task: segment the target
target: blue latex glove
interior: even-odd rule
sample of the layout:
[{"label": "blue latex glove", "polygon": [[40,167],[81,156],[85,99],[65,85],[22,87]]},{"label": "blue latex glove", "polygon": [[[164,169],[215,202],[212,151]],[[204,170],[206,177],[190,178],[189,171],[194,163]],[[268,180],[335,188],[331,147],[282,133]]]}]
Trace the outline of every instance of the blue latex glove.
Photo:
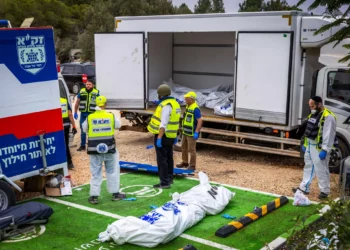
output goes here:
[{"label": "blue latex glove", "polygon": [[327,152],[323,150],[322,150],[319,155],[319,157],[321,160],[325,160],[327,156]]},{"label": "blue latex glove", "polygon": [[76,112],[74,115],[74,119],[77,120],[78,118],[78,114]]},{"label": "blue latex glove", "polygon": [[162,138],[158,138],[156,144],[157,147],[160,148],[162,147]]},{"label": "blue latex glove", "polygon": [[199,138],[199,133],[198,132],[194,132],[193,138],[196,140]]},{"label": "blue latex glove", "polygon": [[302,149],[302,151],[305,153],[306,152],[306,148],[303,144]]},{"label": "blue latex glove", "polygon": [[178,138],[176,137],[173,144],[176,145],[178,141]]},{"label": "blue latex glove", "polygon": [[151,145],[146,146],[146,149],[151,149],[155,146]]},{"label": "blue latex glove", "polygon": [[158,207],[154,205],[152,205],[148,206],[152,209],[154,209],[158,208]]},{"label": "blue latex glove", "polygon": [[136,198],[125,198],[122,200],[127,201],[136,201]]},{"label": "blue latex glove", "polygon": [[222,217],[228,219],[236,219],[236,216],[232,216],[227,214],[223,214]]}]

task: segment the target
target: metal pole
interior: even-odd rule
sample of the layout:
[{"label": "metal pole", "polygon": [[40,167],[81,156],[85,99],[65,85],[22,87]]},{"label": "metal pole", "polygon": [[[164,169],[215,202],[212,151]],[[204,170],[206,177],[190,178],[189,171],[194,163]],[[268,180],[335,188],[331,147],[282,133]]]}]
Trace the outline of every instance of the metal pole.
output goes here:
[{"label": "metal pole", "polygon": [[43,168],[43,172],[46,173],[47,166],[46,155],[44,140],[45,131],[38,131],[37,135],[38,134],[40,138],[40,144],[42,156]]}]

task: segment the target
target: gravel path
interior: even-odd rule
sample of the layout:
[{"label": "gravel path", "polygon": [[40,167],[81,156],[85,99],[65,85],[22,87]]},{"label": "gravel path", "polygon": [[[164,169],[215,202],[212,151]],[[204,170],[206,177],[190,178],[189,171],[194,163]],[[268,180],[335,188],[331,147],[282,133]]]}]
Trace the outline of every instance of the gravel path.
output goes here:
[{"label": "gravel path", "polygon": [[[299,159],[253,152],[220,147],[203,145],[197,151],[197,171],[202,171],[206,172],[212,181],[268,192],[289,196],[293,196],[291,188],[299,185],[302,177],[303,160]],[[120,154],[120,160],[151,164],[156,165],[155,149],[146,149],[146,146],[153,144],[153,136],[149,133],[142,133],[130,131],[116,131],[117,147]],[[89,157],[85,152],[77,152],[76,149],[80,142],[80,133],[75,136],[71,149],[75,170],[70,172],[76,186],[90,182]],[[339,196],[338,187],[338,175],[331,174],[331,197],[335,198]],[[317,196],[319,192],[317,184],[317,179],[315,179],[311,187],[311,192],[308,198],[318,201]],[[174,152],[175,165],[181,162],[181,153]],[[129,122],[123,119],[123,125]]]}]

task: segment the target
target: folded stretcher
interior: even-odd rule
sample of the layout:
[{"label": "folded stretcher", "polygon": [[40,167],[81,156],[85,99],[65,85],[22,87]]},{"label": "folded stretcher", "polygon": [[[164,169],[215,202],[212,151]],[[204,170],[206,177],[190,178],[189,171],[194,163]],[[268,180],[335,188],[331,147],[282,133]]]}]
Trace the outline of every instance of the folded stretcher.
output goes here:
[{"label": "folded stretcher", "polygon": [[49,218],[54,212],[52,208],[44,204],[36,202],[30,202],[14,206],[0,212],[0,242],[8,238],[34,230],[35,225],[41,224],[45,224],[48,222]]}]

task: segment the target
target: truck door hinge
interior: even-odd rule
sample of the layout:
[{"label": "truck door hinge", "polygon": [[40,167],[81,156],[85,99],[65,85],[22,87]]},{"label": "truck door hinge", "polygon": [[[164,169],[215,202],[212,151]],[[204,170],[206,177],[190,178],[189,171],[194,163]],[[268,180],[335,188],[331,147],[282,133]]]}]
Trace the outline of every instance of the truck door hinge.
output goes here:
[{"label": "truck door hinge", "polygon": [[148,39],[146,37],[144,40],[144,43],[148,43]]},{"label": "truck door hinge", "polygon": [[148,59],[148,54],[144,54],[144,58],[147,59]]}]

